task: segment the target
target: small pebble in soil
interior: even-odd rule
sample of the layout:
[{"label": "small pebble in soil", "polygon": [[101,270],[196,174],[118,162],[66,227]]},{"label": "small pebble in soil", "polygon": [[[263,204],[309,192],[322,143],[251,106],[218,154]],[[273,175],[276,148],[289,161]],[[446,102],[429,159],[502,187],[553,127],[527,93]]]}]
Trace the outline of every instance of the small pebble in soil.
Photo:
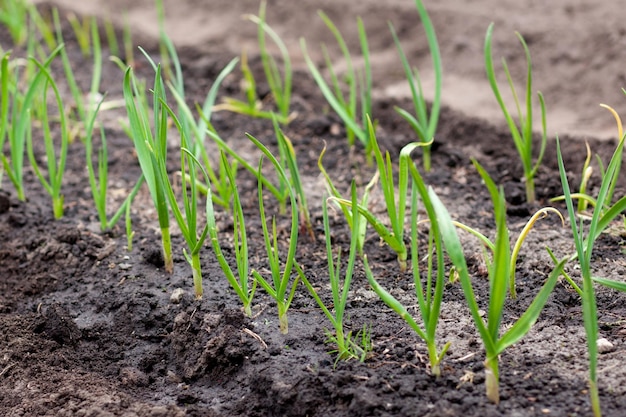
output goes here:
[{"label": "small pebble in soil", "polygon": [[605,338],[599,338],[597,341],[598,352],[602,354],[611,352],[615,350],[615,346],[609,341]]},{"label": "small pebble in soil", "polygon": [[134,367],[125,367],[120,370],[120,380],[123,385],[140,386],[147,386],[149,382],[148,376],[145,373]]},{"label": "small pebble in soil", "polygon": [[72,228],[66,229],[61,229],[56,233],[56,238],[59,242],[66,243],[71,245],[76,244],[80,240],[81,236],[80,231]]},{"label": "small pebble in soil", "polygon": [[170,302],[174,304],[179,304],[184,296],[185,292],[184,290],[180,288],[175,288],[177,289],[174,289],[170,297]]},{"label": "small pebble in soil", "polygon": [[167,373],[167,380],[172,383],[180,383],[182,382],[182,378],[175,373],[174,371],[168,370]]}]

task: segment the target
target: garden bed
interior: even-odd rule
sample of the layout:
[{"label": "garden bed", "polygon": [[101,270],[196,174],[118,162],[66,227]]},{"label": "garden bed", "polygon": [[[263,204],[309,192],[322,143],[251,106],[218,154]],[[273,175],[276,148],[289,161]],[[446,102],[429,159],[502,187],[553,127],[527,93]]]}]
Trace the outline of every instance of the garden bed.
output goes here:
[{"label": "garden bed", "polygon": [[[0,198],[0,414],[8,416],[171,416],[456,415],[479,416],[590,415],[587,352],[580,297],[565,280],[558,282],[531,333],[500,356],[500,404],[493,404],[484,396],[484,350],[458,282],[446,285],[438,335],[440,342],[452,344],[442,363],[442,377],[431,376],[425,344],[372,290],[358,261],[346,311],[346,327],[356,332],[365,325],[371,329],[373,349],[366,361],[336,361],[324,334],[331,326],[304,286],[299,286],[289,312],[289,334],[280,334],[274,301],[260,288],[256,294],[251,318],[244,316],[241,303],[228,284],[208,244],[201,253],[205,293],[201,301],[194,299],[191,270],[181,250],[185,245],[180,233],[173,232],[174,273],[164,272],[156,214],[147,187],[140,189],[131,210],[135,238],[130,252],[122,223],[106,234],[100,231],[85,168],[84,145],[78,140],[70,145],[63,189],[65,213],[59,221],[53,218],[50,200],[30,169],[25,173],[26,202],[19,201],[5,176]],[[433,168],[423,179],[436,191],[453,217],[493,238],[495,232],[491,196],[469,159],[477,159],[505,190],[509,228],[515,238],[531,215],[562,192],[552,129],[544,161],[537,174],[537,204],[525,204],[522,168],[508,131],[501,127],[502,118],[487,120],[444,105],[433,149]],[[363,187],[376,172],[367,165],[362,147],[349,148],[341,120],[331,110],[303,65],[295,72],[293,107],[298,116],[283,130],[293,143],[312,216],[313,238],[301,232],[296,256],[307,277],[327,301],[328,275],[321,204],[326,189],[316,161],[326,143],[324,165],[340,190],[347,193],[353,178]],[[544,247],[561,257],[575,252],[570,227],[553,214],[538,222],[523,247],[517,267],[518,298],[506,300],[503,324],[510,324],[522,314],[555,266]],[[619,416],[626,405],[626,370],[622,364],[626,335],[626,294],[597,286],[600,335],[614,346],[599,357],[600,399],[605,416]],[[119,122],[127,116],[124,107],[103,112],[101,119],[108,138],[111,207],[118,207],[142,173],[132,143]],[[199,45],[179,48],[189,101],[201,103],[217,75],[233,56],[227,46],[211,45],[211,55]],[[416,300],[412,274],[399,272],[396,256],[369,228],[364,248],[377,280],[416,315]],[[255,166],[261,154],[245,136],[248,131],[277,153],[272,122],[221,111],[211,119],[220,136]],[[401,148],[415,139],[413,131],[392,107],[410,107],[409,100],[379,93],[373,107],[379,144],[396,162]],[[256,178],[241,169],[238,178],[249,238],[251,268],[267,268],[258,204]],[[601,236],[593,252],[594,275],[620,280],[626,272],[623,223]],[[572,185],[577,186],[587,151],[580,130],[560,131],[562,150]],[[481,247],[474,238],[462,236],[469,268],[482,308],[490,291]],[[123,73],[114,63],[105,62],[101,89],[112,99],[122,98]],[[331,211],[332,243],[348,252],[351,233],[340,211]],[[83,57],[68,24],[64,24],[67,51],[74,68],[90,68],[91,60]],[[585,138],[606,164],[617,145],[617,140]],[[222,84],[220,96],[240,96],[241,74],[237,69]],[[218,224],[228,249],[234,224],[231,215],[218,209]],[[158,57],[158,41],[147,33],[136,37],[152,56]],[[253,31],[248,52],[253,72],[262,80],[260,58],[252,51],[256,39]],[[150,83],[154,72],[138,53],[135,71]],[[384,197],[375,189],[369,202],[373,212],[384,213]],[[278,238],[287,241],[289,217],[278,216]],[[77,70],[78,84],[88,90],[92,74]],[[371,44],[387,42],[389,35],[371,30]],[[0,28],[1,47],[12,48],[6,29]],[[590,183],[589,194],[596,194],[600,183],[597,174]],[[278,213],[277,203],[267,197],[267,213]],[[607,132],[614,127],[602,108],[593,114],[606,118]],[[387,29],[371,13],[364,22]],[[63,77],[61,62],[52,62],[52,73]],[[179,149],[172,145],[170,160],[176,164]],[[39,161],[46,157],[42,145],[34,150]],[[623,174],[617,189],[622,196],[625,184]],[[273,23],[274,6],[270,5],[268,21]],[[232,262],[234,253],[226,248],[226,257]],[[576,277],[574,262],[566,268]],[[503,30],[497,36],[515,38]],[[421,169],[419,152],[415,153],[416,164]],[[552,204],[565,213],[565,204]],[[258,83],[261,95],[268,86]],[[448,38],[443,27],[440,42]],[[598,106],[590,97],[589,109]]]}]

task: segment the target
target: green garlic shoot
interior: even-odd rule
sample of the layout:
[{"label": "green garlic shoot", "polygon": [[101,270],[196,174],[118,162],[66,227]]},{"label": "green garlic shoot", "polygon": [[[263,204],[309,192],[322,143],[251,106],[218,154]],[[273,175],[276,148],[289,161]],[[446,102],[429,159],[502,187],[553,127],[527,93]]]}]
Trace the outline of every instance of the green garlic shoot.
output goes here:
[{"label": "green garlic shoot", "polygon": [[[134,144],[140,166],[154,204],[157,214],[160,228],[165,269],[169,273],[173,273],[173,262],[171,244],[169,217],[167,198],[160,167],[166,161],[167,149],[167,131],[168,113],[161,99],[165,97],[164,85],[162,80],[160,67],[156,67],[153,91],[152,122],[150,116],[150,110],[145,90],[139,88],[130,66],[126,71],[124,79],[123,90],[129,120],[131,137]],[[151,125],[154,129],[153,133]]]},{"label": "green garlic shoot", "polygon": [[[411,69],[391,21],[389,27],[401,60],[410,89],[414,108],[414,115],[396,105],[395,110],[408,122],[415,132],[420,142],[425,143],[432,142],[436,132],[439,119],[441,104],[442,72],[441,57],[435,31],[427,11],[421,0],[415,0],[416,5],[426,36],[431,54],[435,81],[433,102],[429,111],[423,92],[419,71],[415,68]],[[423,146],[423,167],[427,173],[431,170],[431,145]]]},{"label": "green garlic shoot", "polygon": [[509,236],[506,221],[506,205],[502,187],[498,188],[481,166],[475,163],[490,193],[494,206],[494,215],[496,223],[496,236],[493,259],[488,268],[489,278],[489,295],[486,308],[486,320],[482,317],[473,287],[474,283],[469,275],[464,253],[453,222],[448,212],[439,198],[433,190],[429,190],[429,195],[434,207],[446,250],[458,276],[472,317],[483,343],[486,355],[485,364],[485,382],[487,399],[497,404],[500,400],[499,387],[499,356],[505,349],[518,341],[528,333],[538,318],[562,271],[567,258],[561,259],[524,313],[501,334],[502,319],[511,273],[511,254]]},{"label": "green garlic shoot", "polygon": [[[67,157],[67,153],[70,140],[66,113],[62,98],[56,83],[52,77],[46,66],[31,58],[35,63],[45,78],[43,88],[43,94],[42,103],[46,108],[41,112],[43,136],[47,165],[47,180],[41,170],[35,156],[31,131],[27,130],[27,153],[32,167],[37,177],[46,191],[50,194],[52,201],[53,212],[55,219],[59,219],[63,217],[64,209],[64,197],[61,192]],[[53,140],[52,131],[48,114],[47,104],[48,86],[52,89],[55,97],[55,102],[58,110],[59,128],[61,133],[60,144],[57,155],[57,148]]]},{"label": "green garlic shoot", "polygon": [[[229,283],[239,297],[243,304],[244,311],[248,318],[252,316],[251,304],[256,290],[257,284],[256,279],[250,286],[249,279],[249,262],[247,238],[244,214],[235,180],[234,170],[226,159],[225,153],[221,152],[220,156],[223,161],[221,165],[226,168],[226,173],[233,200],[233,248],[235,256],[236,270],[232,268],[224,256],[219,240],[218,231],[212,199],[211,186],[207,188],[206,212],[209,236],[213,250],[219,264]],[[206,181],[210,181],[207,175],[205,170]]]},{"label": "green garlic shoot", "polygon": [[328,199],[323,200],[323,222],[325,235],[326,249],[332,301],[328,307],[324,302],[298,265],[296,265],[302,281],[332,325],[334,332],[327,331],[327,340],[336,345],[337,360],[358,359],[364,361],[368,353],[367,348],[371,343],[362,344],[352,336],[352,332],[345,332],[344,325],[344,318],[355,265],[356,257],[358,251],[359,225],[359,216],[357,210],[356,186],[352,181],[352,217],[356,223],[352,225],[351,239],[347,265],[342,280],[341,275],[341,252],[338,253],[335,262],[331,240],[331,232],[328,213]]},{"label": "green garlic shoot", "polygon": [[[348,144],[353,148],[356,138],[363,145],[368,163],[370,163],[373,149],[373,139],[367,126],[367,118],[372,116],[372,78],[368,43],[364,25],[361,19],[357,18],[358,32],[364,66],[362,71],[356,70],[353,64],[350,52],[342,35],[336,26],[328,16],[319,10],[319,15],[334,36],[341,51],[347,67],[342,77],[337,74],[326,47],[322,44],[322,50],[330,77],[330,86],[308,54],[305,40],[301,38],[301,48],[309,70],[328,103],[341,119],[345,125]],[[347,89],[347,96],[343,93]],[[340,79],[344,80],[343,84]]]},{"label": "green garlic shoot", "polygon": [[529,49],[521,34],[516,33],[524,51],[527,64],[525,96],[525,116],[523,112],[506,61],[502,59],[502,65],[513,96],[519,120],[519,127],[504,102],[497,83],[492,56],[492,42],[493,22],[488,28],[485,40],[484,52],[487,77],[497,101],[504,115],[517,151],[520,157],[524,173],[524,179],[526,191],[526,198],[528,203],[534,203],[536,199],[535,186],[535,176],[542,161],[547,142],[546,123],[546,108],[543,96],[539,91],[538,96],[541,111],[542,133],[539,152],[533,163],[533,132],[532,67]]},{"label": "green garlic shoot", "polygon": [[[409,144],[402,150],[401,156],[405,161],[405,166],[410,171],[412,187],[411,196],[411,266],[422,327],[403,305],[377,282],[370,268],[366,256],[364,260],[366,275],[372,288],[387,305],[406,321],[409,325],[427,345],[431,373],[437,377],[441,375],[441,363],[451,343],[446,343],[440,350],[437,346],[436,330],[439,320],[444,288],[446,284],[445,264],[442,238],[434,207],[425,184],[421,176],[410,158],[411,152],[418,147],[419,143]],[[422,282],[423,277],[419,267],[418,234],[418,227],[420,223],[418,216],[418,203],[421,199],[430,224],[428,236],[428,244],[425,252],[427,256],[427,264],[425,286]]]},{"label": "green garlic shoot", "polygon": [[[272,217],[271,230],[268,226],[264,205],[263,188],[263,182],[258,181],[258,191],[259,205],[265,245],[270,270],[271,280],[265,278],[256,270],[251,271],[254,278],[277,303],[280,331],[284,334],[288,334],[288,321],[287,312],[294,296],[300,276],[296,277],[291,284],[291,290],[287,290],[291,280],[291,274],[294,268],[298,234],[298,211],[295,191],[287,179],[287,175],[280,163],[275,157],[263,144],[250,134],[245,135],[255,144],[272,163],[280,179],[286,186],[290,201],[291,213],[291,227],[287,254],[282,268],[275,217]],[[260,159],[257,178],[261,176],[262,158]]]}]

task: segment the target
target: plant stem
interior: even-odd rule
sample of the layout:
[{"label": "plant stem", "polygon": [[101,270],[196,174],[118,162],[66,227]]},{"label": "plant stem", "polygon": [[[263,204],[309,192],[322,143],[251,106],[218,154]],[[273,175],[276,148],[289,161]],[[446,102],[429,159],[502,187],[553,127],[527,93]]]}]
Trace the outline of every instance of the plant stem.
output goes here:
[{"label": "plant stem", "polygon": [[164,267],[166,271],[171,274],[173,271],[173,262],[171,244],[171,239],[169,227],[165,228],[161,228],[162,241],[162,245],[164,261]]},{"label": "plant stem", "polygon": [[335,328],[338,359],[344,359],[350,356],[348,348],[346,346],[345,338],[343,330],[343,320],[341,320]]},{"label": "plant stem", "polygon": [[251,304],[251,299],[250,302],[244,303],[244,307],[243,305],[245,315],[248,317],[252,317]]},{"label": "plant stem", "polygon": [[527,202],[531,204],[536,202],[536,198],[535,187],[534,178],[531,176],[527,176],[525,179],[526,196]]},{"label": "plant stem", "polygon": [[427,147],[423,147],[422,152],[423,152],[422,156],[423,160],[423,165],[424,169],[426,172],[430,172],[431,168],[431,147],[429,146],[425,146]]},{"label": "plant stem", "polygon": [[498,359],[497,354],[495,357],[491,358],[488,357],[485,361],[485,375],[486,395],[489,400],[496,404],[499,404],[500,397],[499,396],[499,378]]},{"label": "plant stem", "polygon": [[202,280],[202,276],[200,260],[200,256],[199,252],[195,252],[191,254],[193,279],[195,296],[197,300],[201,300],[203,293]]},{"label": "plant stem", "polygon": [[599,395],[598,386],[594,381],[590,380],[589,383],[590,397],[593,414],[596,417],[601,417],[602,413],[601,412]]},{"label": "plant stem", "polygon": [[53,197],[53,211],[54,217],[55,219],[59,219],[63,217],[64,212],[63,203],[64,203],[64,199],[63,195],[58,195],[60,196]]},{"label": "plant stem", "polygon": [[407,269],[407,253],[406,252],[398,254],[398,260],[399,268],[401,272],[405,272]]},{"label": "plant stem", "polygon": [[131,209],[131,203],[132,202],[128,201],[125,207],[125,225],[127,241],[127,251],[132,253],[133,239],[134,233],[132,229],[132,221],[130,207]]},{"label": "plant stem", "polygon": [[278,313],[280,330],[281,334],[288,334],[288,325],[287,306],[284,302],[280,301],[282,302],[278,302]]},{"label": "plant stem", "polygon": [[427,341],[427,346],[429,357],[429,361],[431,365],[431,372],[436,378],[441,376],[440,360],[440,356],[438,353],[436,344],[434,340],[429,340],[431,341]]}]

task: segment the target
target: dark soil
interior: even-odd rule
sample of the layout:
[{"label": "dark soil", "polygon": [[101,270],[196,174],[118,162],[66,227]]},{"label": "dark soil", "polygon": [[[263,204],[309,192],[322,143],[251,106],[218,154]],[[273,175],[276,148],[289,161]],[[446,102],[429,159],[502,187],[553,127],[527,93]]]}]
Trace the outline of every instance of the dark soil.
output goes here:
[{"label": "dark soil", "polygon": [[[275,304],[261,289],[257,292],[252,318],[247,318],[207,244],[202,253],[205,295],[201,301],[194,300],[191,271],[182,253],[184,243],[179,233],[174,233],[175,269],[171,275],[163,271],[158,226],[147,188],[141,190],[132,208],[134,247],[129,252],[121,224],[108,233],[100,232],[90,192],[81,141],[70,146],[64,189],[66,216],[54,221],[50,201],[29,167],[26,177],[27,202],[18,201],[5,175],[0,202],[0,416],[405,416],[481,416],[590,415],[585,339],[579,297],[566,282],[558,284],[533,331],[501,356],[501,404],[491,404],[484,395],[483,350],[458,283],[447,285],[439,332],[441,344],[452,341],[440,379],[430,375],[425,344],[370,289],[359,264],[350,296],[347,327],[356,332],[366,324],[372,330],[373,352],[365,362],[335,360],[324,333],[331,326],[303,285],[299,287],[289,314],[289,335],[279,333]],[[525,204],[521,165],[508,132],[487,122],[444,107],[433,153],[433,170],[424,177],[440,195],[453,217],[493,236],[490,196],[469,160],[475,157],[506,190],[510,230],[515,237],[531,214],[561,192],[553,137],[537,180],[538,204]],[[326,142],[325,166],[340,190],[347,192],[352,177],[363,186],[375,172],[365,162],[362,149],[349,150],[340,120],[332,113],[307,72],[296,73],[293,106],[299,116],[284,130],[293,142],[309,199],[315,238],[301,233],[297,255],[310,281],[328,298],[328,277],[321,213],[324,186],[316,159]],[[615,346],[600,358],[600,395],[605,416],[621,416],[626,406],[626,369],[622,364],[626,335],[626,295],[598,287],[600,334]],[[504,323],[512,323],[524,310],[553,268],[545,246],[561,257],[573,251],[571,230],[552,215],[538,223],[524,247],[518,267],[518,299],[507,301]],[[141,173],[133,148],[119,121],[126,116],[123,108],[103,113],[109,149],[110,207],[116,209]],[[220,111],[212,117],[218,133],[255,165],[260,157],[243,133],[249,132],[276,151],[272,123]],[[395,255],[369,229],[366,250],[379,282],[408,306],[416,306],[411,275],[399,273]],[[201,101],[219,72],[232,56],[226,53],[207,56],[190,46],[179,50],[191,103]],[[402,146],[415,139],[410,128],[393,110],[394,105],[410,106],[406,101],[381,98],[375,104],[379,143],[396,159]],[[258,208],[256,181],[242,169],[237,176],[251,242],[250,266],[262,270],[266,265]],[[614,233],[602,235],[594,252],[595,275],[618,279],[626,273],[623,224],[615,226]],[[480,246],[473,240],[463,237],[479,301],[486,304],[488,284]],[[572,186],[577,188],[586,148],[579,137],[560,136]],[[112,98],[121,98],[122,72],[113,64],[106,61],[102,89]],[[333,243],[347,250],[350,233],[340,213],[332,214]],[[617,143],[613,141],[590,139],[591,149],[607,162]],[[232,222],[227,212],[217,213],[229,260]],[[90,67],[67,31],[68,52],[75,68]],[[220,96],[239,96],[240,73],[236,71],[224,84]],[[287,238],[289,218],[278,216],[279,236]],[[135,71],[151,82],[150,67],[140,60]],[[380,211],[385,203],[377,190],[372,197],[372,210]],[[258,56],[249,53],[258,80],[262,79]],[[78,71],[80,85],[87,90],[91,74]],[[5,29],[0,29],[1,47],[11,47]],[[276,215],[277,204],[268,197],[266,209]],[[157,58],[154,40],[143,44]],[[591,184],[591,195],[598,191],[597,173]],[[53,64],[54,73],[62,78],[60,63]],[[172,164],[176,162],[177,148],[171,147]],[[182,288],[182,298],[171,297]],[[576,277],[575,264],[567,268]],[[46,155],[39,145],[37,157]],[[626,186],[622,175],[619,192]],[[260,93],[268,89],[260,82]]]}]

